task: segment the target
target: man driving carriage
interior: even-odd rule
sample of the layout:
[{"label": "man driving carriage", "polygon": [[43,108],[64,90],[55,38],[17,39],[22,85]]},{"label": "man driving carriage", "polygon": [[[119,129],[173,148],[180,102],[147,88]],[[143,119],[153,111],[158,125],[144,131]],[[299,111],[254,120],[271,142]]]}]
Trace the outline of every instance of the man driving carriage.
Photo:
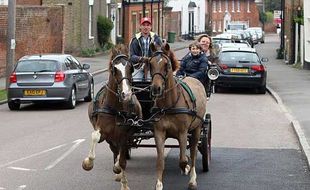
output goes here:
[{"label": "man driving carriage", "polygon": [[150,58],[152,54],[150,47],[150,44],[153,43],[160,45],[162,44],[162,41],[160,37],[155,33],[151,31],[152,27],[151,19],[147,17],[145,17],[141,19],[140,24],[140,32],[136,34],[135,35],[131,40],[130,45],[130,59],[134,65],[135,69],[135,71],[133,74],[133,80],[136,81],[141,81],[145,80],[150,77],[149,76],[148,68],[146,64],[148,60],[149,56]]}]

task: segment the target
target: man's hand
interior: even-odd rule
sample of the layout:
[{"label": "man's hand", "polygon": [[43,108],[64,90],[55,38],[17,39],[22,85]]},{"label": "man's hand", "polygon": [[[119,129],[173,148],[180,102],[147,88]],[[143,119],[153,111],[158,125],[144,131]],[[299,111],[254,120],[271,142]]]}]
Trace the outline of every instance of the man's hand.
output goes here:
[{"label": "man's hand", "polygon": [[147,57],[141,57],[139,61],[139,62],[143,63],[147,63],[149,60],[149,58]]}]

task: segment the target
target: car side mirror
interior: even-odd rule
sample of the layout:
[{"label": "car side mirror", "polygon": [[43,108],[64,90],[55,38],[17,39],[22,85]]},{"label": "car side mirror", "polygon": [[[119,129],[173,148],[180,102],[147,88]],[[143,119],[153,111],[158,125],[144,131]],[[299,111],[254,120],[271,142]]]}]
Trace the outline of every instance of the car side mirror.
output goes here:
[{"label": "car side mirror", "polygon": [[87,70],[91,67],[90,66],[89,64],[83,64],[83,69]]},{"label": "car side mirror", "polygon": [[261,61],[264,62],[268,62],[270,60],[267,58],[261,58]]}]

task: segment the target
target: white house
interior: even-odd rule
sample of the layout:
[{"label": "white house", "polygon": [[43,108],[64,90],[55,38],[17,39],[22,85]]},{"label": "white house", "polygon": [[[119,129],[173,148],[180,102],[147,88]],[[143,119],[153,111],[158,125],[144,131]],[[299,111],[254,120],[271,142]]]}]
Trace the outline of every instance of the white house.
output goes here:
[{"label": "white house", "polygon": [[180,3],[180,0],[169,0],[167,6],[172,7],[172,12],[176,11],[180,11],[181,13],[181,33],[182,35],[191,33],[195,33],[204,32],[205,30],[205,0],[182,0],[182,3]]}]

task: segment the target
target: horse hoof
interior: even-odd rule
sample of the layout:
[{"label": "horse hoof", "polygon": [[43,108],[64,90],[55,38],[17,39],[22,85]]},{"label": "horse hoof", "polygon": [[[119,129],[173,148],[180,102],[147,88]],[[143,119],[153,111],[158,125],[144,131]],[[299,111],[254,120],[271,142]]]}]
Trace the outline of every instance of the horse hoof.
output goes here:
[{"label": "horse hoof", "polygon": [[122,178],[121,174],[115,174],[115,181],[117,182],[121,182],[121,178]]},{"label": "horse hoof", "polygon": [[119,167],[114,166],[113,168],[113,172],[116,174],[120,174],[121,172],[121,168]]},{"label": "horse hoof", "polygon": [[188,175],[190,171],[190,166],[188,165],[186,165],[184,173],[186,174],[184,175]]},{"label": "horse hoof", "polygon": [[188,190],[197,190],[197,184],[191,183],[189,183],[188,188]]},{"label": "horse hoof", "polygon": [[86,158],[82,163],[82,168],[87,171],[90,171],[93,167],[94,163],[93,165],[93,161],[88,158]]}]

